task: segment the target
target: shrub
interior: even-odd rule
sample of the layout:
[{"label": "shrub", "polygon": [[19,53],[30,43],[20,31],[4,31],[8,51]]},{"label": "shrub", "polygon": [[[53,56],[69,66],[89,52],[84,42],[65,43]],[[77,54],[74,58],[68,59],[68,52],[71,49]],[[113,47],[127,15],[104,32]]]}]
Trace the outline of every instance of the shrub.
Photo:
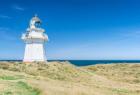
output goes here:
[{"label": "shrub", "polygon": [[0,63],[0,68],[3,69],[8,69],[9,67],[9,63]]},{"label": "shrub", "polygon": [[94,66],[87,68],[92,71],[96,71],[99,70],[95,67]]}]

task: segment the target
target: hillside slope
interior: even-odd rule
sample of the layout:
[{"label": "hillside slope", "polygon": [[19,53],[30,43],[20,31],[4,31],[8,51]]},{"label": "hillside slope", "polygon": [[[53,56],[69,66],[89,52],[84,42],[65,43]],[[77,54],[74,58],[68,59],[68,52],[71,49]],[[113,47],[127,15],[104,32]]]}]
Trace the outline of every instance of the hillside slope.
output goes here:
[{"label": "hillside slope", "polygon": [[32,64],[25,64],[16,62],[16,63],[1,62],[0,65],[0,95],[140,95],[140,64],[108,64],[104,65],[104,64],[89,66],[81,67],[77,67],[73,65],[68,62],[50,62],[47,64],[40,63]]}]

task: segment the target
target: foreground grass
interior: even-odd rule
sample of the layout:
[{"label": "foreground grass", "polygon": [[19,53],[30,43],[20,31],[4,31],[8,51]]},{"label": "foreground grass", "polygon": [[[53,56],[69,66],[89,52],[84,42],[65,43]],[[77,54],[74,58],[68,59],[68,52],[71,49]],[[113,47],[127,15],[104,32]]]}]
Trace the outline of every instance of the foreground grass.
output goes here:
[{"label": "foreground grass", "polygon": [[38,88],[34,87],[33,87],[27,83],[26,79],[27,79],[24,75],[26,74],[22,74],[17,72],[13,72],[5,70],[0,69],[1,74],[0,75],[0,95],[40,95],[41,92]]},{"label": "foreground grass", "polygon": [[6,83],[4,82],[0,84],[7,85],[7,87],[0,92],[0,95],[39,95],[40,93],[41,92],[37,89],[33,88],[26,83],[21,81],[16,82],[8,81]]},{"label": "foreground grass", "polygon": [[40,63],[32,64],[13,63],[1,62],[0,65],[0,95],[140,95],[140,64],[105,64],[107,65],[102,64],[98,65],[81,67],[77,67],[73,65],[68,62],[50,62],[47,64]]}]

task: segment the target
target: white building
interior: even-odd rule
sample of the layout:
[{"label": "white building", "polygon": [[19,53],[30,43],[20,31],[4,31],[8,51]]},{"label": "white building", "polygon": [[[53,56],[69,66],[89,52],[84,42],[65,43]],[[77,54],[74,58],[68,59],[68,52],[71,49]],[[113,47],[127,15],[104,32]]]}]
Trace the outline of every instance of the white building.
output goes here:
[{"label": "white building", "polygon": [[23,39],[26,45],[25,48],[25,50],[23,62],[31,62],[38,61],[36,62],[41,61],[47,61],[46,56],[45,47],[45,43],[48,39],[48,37],[45,33],[44,35],[45,30],[41,28],[40,29],[41,21],[37,16],[36,14],[30,21],[29,28],[28,27],[26,33],[22,35],[22,41]]}]

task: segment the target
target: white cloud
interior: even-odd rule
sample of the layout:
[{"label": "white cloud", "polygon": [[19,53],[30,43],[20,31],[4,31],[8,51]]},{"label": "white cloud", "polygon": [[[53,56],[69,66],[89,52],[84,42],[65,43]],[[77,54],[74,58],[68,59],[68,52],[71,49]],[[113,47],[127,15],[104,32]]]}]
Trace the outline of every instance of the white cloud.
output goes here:
[{"label": "white cloud", "polygon": [[18,5],[13,5],[12,8],[19,11],[23,11],[26,10],[22,7]]},{"label": "white cloud", "polygon": [[11,19],[12,17],[5,15],[0,14],[0,18],[5,19]]}]

